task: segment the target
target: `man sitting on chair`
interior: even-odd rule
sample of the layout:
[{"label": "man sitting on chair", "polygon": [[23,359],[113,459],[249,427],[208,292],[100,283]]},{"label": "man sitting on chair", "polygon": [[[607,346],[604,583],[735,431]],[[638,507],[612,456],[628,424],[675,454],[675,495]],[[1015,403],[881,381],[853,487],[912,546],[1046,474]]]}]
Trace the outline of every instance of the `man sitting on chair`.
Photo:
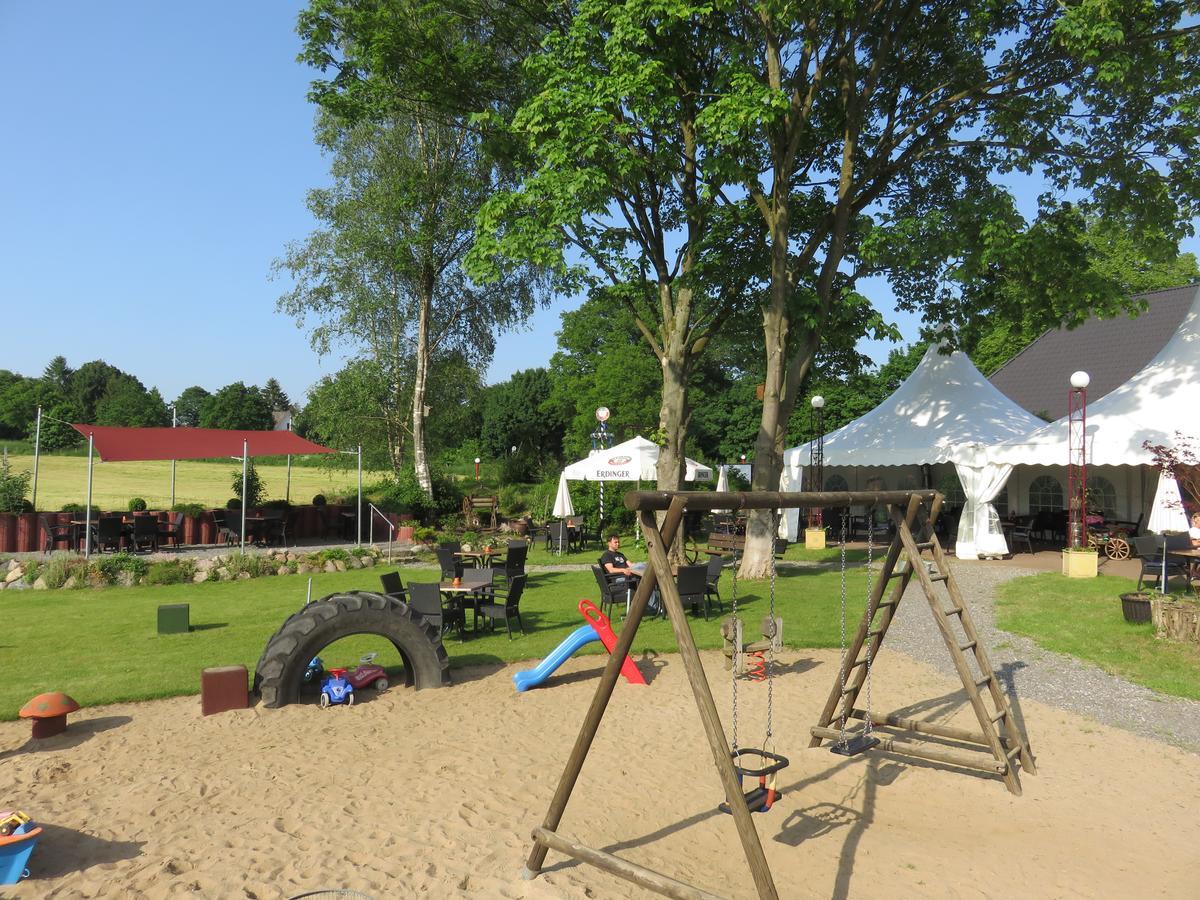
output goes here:
[{"label": "man sitting on chair", "polygon": [[[630,596],[637,587],[641,577],[642,564],[633,567],[620,551],[620,539],[618,534],[613,533],[608,536],[606,552],[601,556],[599,562],[609,581],[614,585],[625,586]],[[662,608],[657,589],[652,595],[647,606],[647,611],[652,615],[658,615]]]}]

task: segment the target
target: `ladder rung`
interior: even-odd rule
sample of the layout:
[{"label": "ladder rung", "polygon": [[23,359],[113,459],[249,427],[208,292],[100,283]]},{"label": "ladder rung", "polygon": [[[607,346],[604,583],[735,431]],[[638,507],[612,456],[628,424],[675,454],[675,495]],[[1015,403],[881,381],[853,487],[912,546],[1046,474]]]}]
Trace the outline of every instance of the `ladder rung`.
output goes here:
[{"label": "ladder rung", "polygon": [[886,632],[882,629],[877,630],[872,630],[868,631],[867,636],[869,638],[881,635]]},{"label": "ladder rung", "polygon": [[911,573],[911,570],[907,568],[897,568],[888,576],[888,580],[898,577],[902,577]]},{"label": "ladder rung", "polygon": [[934,543],[931,541],[927,541],[925,542],[920,542],[916,544],[917,550],[926,550],[934,548]]},{"label": "ladder rung", "polygon": [[1006,758],[1010,760],[1014,758],[1020,754],[1022,750],[1022,746],[1018,745],[1006,753]]},{"label": "ladder rung", "polygon": [[887,607],[892,607],[898,605],[899,600],[884,600],[877,605],[877,609],[881,609]]},{"label": "ladder rung", "polygon": [[987,674],[976,680],[974,684],[978,687],[981,687],[987,684],[993,680],[993,675]]},{"label": "ladder rung", "polygon": [[1006,718],[1007,714],[1006,710],[1000,710],[996,715],[992,716],[990,720],[993,724],[998,722]]},{"label": "ladder rung", "polygon": [[964,612],[964,608],[960,607],[955,607],[948,610],[942,610],[942,614],[947,617],[955,615],[960,615]]},{"label": "ladder rung", "polygon": [[868,662],[865,658],[859,660],[855,662],[850,666],[848,671],[864,666]]},{"label": "ladder rung", "polygon": [[942,573],[935,574],[931,574],[929,577],[931,582],[943,582],[948,580],[948,574]]},{"label": "ladder rung", "polygon": [[853,694],[859,690],[859,687],[851,685],[846,687],[841,690],[841,694],[844,696]]},{"label": "ladder rung", "polygon": [[977,645],[977,641],[972,640],[960,646],[960,650],[965,652],[965,651],[973,649]]}]

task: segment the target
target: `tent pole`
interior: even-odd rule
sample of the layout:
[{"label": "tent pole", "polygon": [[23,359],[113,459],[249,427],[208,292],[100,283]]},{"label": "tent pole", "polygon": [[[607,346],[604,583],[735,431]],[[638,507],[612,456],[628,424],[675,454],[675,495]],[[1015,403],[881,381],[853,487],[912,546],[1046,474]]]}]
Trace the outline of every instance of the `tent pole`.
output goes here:
[{"label": "tent pole", "polygon": [[358,490],[356,520],[357,529],[356,542],[356,546],[361,547],[362,527],[362,447],[360,443],[357,448],[358,482]]},{"label": "tent pole", "polygon": [[[173,509],[175,505],[176,489],[176,459],[171,459],[171,508]],[[172,407],[172,428],[177,428],[177,411],[175,407]]]},{"label": "tent pole", "polygon": [[291,469],[292,463],[290,453],[287,457],[287,470],[285,490],[285,502],[290,503],[290,489]]},{"label": "tent pole", "polygon": [[242,460],[243,464],[242,481],[241,526],[240,535],[240,552],[244,554],[245,548],[245,533],[247,498],[247,484],[248,440],[244,439]]},{"label": "tent pole", "polygon": [[92,433],[88,434],[88,468],[87,491],[87,503],[85,517],[85,558],[90,558],[90,521],[92,501],[93,469],[93,455],[94,437]]},{"label": "tent pole", "polygon": [[35,430],[35,441],[33,462],[31,505],[36,512],[37,506],[37,498],[38,476],[40,449],[40,435],[42,415],[42,408],[39,404],[37,408],[37,416]]}]

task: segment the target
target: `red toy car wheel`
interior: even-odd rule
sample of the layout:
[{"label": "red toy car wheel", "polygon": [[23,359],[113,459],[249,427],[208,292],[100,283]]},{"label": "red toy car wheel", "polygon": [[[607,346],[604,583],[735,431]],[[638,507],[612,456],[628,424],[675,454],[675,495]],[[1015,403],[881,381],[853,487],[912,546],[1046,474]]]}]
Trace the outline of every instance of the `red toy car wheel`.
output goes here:
[{"label": "red toy car wheel", "polygon": [[376,691],[381,693],[387,690],[389,683],[386,677],[380,677],[375,680],[373,685]]}]

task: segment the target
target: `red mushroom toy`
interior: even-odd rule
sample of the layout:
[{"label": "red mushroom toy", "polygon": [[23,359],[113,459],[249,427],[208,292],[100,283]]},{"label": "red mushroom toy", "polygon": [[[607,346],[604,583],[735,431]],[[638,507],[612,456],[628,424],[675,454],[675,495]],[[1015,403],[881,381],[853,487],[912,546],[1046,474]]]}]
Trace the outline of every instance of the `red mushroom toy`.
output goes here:
[{"label": "red mushroom toy", "polygon": [[38,695],[26,703],[18,713],[21,718],[33,719],[32,737],[36,739],[49,737],[62,733],[67,728],[66,715],[80,709],[79,704],[63,692],[49,692]]}]

